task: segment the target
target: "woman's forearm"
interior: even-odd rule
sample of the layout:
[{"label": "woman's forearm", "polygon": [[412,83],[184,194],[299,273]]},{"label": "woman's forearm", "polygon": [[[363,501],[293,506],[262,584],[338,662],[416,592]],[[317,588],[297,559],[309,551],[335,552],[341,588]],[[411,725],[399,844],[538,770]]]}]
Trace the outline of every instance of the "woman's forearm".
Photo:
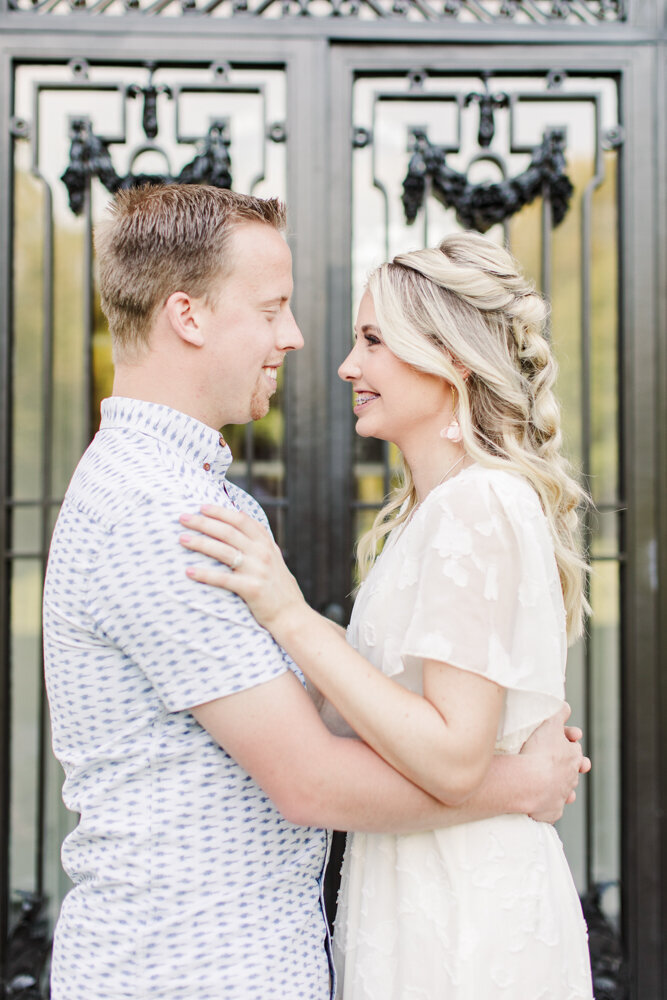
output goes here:
[{"label": "woman's forearm", "polygon": [[401,773],[440,800],[450,805],[463,801],[482,778],[489,762],[491,747],[485,760],[478,760],[477,745],[460,736],[470,721],[453,712],[451,718],[445,718],[428,699],[408,690],[385,676],[347,643],[342,632],[332,630],[329,622],[303,603],[293,604],[271,623],[271,631],[276,639],[364,741]]}]

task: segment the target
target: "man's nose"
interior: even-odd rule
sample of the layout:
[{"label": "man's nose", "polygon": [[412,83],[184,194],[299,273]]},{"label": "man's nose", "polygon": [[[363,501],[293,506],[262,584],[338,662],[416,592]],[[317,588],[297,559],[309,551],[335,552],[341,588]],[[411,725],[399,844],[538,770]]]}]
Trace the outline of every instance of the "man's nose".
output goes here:
[{"label": "man's nose", "polygon": [[277,345],[279,349],[287,351],[301,349],[304,345],[304,339],[299,327],[291,310],[288,308],[281,321],[278,341]]}]

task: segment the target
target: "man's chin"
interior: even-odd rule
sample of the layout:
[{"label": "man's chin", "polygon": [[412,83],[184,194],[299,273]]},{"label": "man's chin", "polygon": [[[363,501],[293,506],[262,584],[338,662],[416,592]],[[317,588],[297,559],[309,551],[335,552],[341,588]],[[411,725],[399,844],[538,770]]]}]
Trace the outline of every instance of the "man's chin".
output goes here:
[{"label": "man's chin", "polygon": [[251,403],[250,414],[252,422],[259,420],[268,414],[270,407],[270,403],[269,399],[254,399]]}]

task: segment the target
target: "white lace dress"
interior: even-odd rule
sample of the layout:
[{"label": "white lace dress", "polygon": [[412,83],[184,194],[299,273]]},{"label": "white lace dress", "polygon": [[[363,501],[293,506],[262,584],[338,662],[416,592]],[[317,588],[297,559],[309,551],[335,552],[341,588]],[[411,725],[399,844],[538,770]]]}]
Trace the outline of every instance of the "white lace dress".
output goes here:
[{"label": "white lace dress", "polygon": [[[579,901],[558,835],[552,826],[513,814],[437,831],[405,835],[356,833],[348,838],[334,938],[339,1000],[592,1000],[586,929]],[[358,595],[348,633],[349,642],[382,671],[413,691],[422,692],[422,657],[438,660],[484,675],[507,689],[497,739],[497,752],[516,753],[532,730],[563,703],[566,653],[565,618],[559,579],[547,524],[534,490],[519,476],[474,465],[431,492],[403,529],[396,529]]]}]

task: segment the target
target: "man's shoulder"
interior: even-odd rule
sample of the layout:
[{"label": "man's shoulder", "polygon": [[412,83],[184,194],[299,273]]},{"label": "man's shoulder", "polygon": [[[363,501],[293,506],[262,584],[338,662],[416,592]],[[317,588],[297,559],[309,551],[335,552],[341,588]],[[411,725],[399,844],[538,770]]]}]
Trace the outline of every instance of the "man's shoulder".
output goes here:
[{"label": "man's shoulder", "polygon": [[66,494],[64,507],[93,520],[109,531],[119,523],[138,515],[146,506],[154,504],[165,511],[173,505],[180,504],[191,495],[186,478],[175,473],[165,461],[164,450],[156,440],[148,435],[130,431],[119,433],[101,430],[95,437],[82,457],[75,471]]}]

